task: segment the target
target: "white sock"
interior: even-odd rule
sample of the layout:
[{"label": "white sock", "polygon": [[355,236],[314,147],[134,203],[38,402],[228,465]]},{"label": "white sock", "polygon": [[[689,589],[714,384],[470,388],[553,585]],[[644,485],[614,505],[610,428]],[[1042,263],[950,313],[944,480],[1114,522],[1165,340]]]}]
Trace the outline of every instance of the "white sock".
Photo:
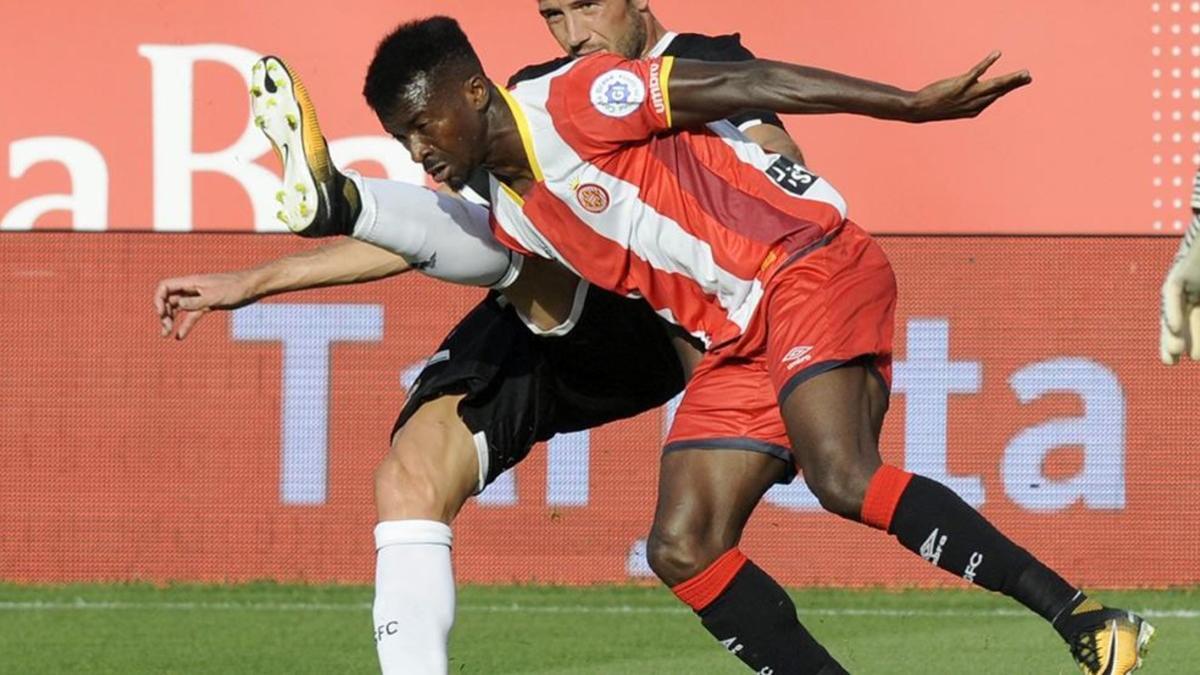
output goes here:
[{"label": "white sock", "polygon": [[488,210],[482,206],[416,185],[388,180],[365,178],[348,169],[344,174],[356,185],[361,201],[361,208],[352,233],[352,237],[398,254],[417,266],[428,276],[463,285],[504,287],[512,282],[520,272],[519,259],[497,242],[491,232]]},{"label": "white sock", "polygon": [[446,675],[448,668],[448,640],[455,613],[455,589],[450,555],[452,535],[449,525],[429,520],[381,521],[375,528],[377,555],[375,594],[373,611],[377,652],[383,674],[402,673],[409,675]]}]

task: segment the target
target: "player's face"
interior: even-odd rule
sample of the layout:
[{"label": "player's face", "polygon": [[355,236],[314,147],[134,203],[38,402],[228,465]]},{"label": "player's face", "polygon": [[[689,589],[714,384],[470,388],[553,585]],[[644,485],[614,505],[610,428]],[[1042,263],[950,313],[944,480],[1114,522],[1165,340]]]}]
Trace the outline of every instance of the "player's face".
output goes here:
[{"label": "player's face", "polygon": [[426,173],[436,181],[457,190],[463,187],[473,170],[482,162],[486,141],[485,129],[482,123],[482,111],[487,99],[485,92],[487,81],[480,77],[474,77],[465,83],[432,89],[418,86],[415,91],[405,92],[400,105],[388,116],[380,118],[384,128],[408,149],[414,162],[421,164]]},{"label": "player's face", "polygon": [[646,46],[647,29],[640,11],[645,1],[631,0],[538,0],[539,10],[556,40],[569,56],[578,57],[600,51],[613,52],[629,58],[640,58]]}]

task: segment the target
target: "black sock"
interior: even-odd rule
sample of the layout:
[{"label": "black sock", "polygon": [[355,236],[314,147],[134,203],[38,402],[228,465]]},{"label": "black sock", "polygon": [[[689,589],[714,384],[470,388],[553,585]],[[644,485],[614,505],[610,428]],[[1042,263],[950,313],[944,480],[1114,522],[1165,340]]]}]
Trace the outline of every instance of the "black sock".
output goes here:
[{"label": "black sock", "polygon": [[847,673],[799,622],[794,604],[781,586],[734,548],[695,578],[677,586],[672,590],[696,611],[706,629],[728,650],[755,672],[777,675],[839,675]]},{"label": "black sock", "polygon": [[[1001,533],[985,518],[950,489],[938,482],[913,474],[897,500],[887,529],[902,545],[943,569],[987,589],[1005,594],[1049,621],[1080,597],[1077,589]],[[893,472],[900,471],[892,467],[883,467]]]}]

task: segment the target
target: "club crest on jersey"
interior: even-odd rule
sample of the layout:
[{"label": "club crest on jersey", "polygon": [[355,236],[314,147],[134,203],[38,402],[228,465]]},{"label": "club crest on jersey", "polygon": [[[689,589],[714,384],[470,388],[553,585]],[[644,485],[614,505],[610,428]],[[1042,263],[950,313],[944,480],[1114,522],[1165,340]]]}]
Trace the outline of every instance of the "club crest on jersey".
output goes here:
[{"label": "club crest on jersey", "polygon": [[609,194],[602,186],[592,183],[587,183],[579,186],[575,191],[576,199],[582,208],[591,213],[601,213],[609,206],[610,200]]},{"label": "club crest on jersey", "polygon": [[644,102],[646,93],[644,85],[639,77],[626,70],[614,69],[601,74],[593,81],[590,92],[591,102],[598,111],[607,116],[619,118],[631,114]]}]

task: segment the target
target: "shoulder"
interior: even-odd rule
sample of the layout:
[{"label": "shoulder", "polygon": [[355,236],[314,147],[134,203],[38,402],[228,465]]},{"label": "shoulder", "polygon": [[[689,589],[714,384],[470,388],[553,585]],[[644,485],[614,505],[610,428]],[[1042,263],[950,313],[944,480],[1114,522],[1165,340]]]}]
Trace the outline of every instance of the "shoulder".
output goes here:
[{"label": "shoulder", "polygon": [[718,60],[743,60],[753,58],[753,54],[742,44],[740,34],[719,35],[714,36],[691,33],[681,33],[674,38],[665,50],[663,54],[688,59],[717,61]]},{"label": "shoulder", "polygon": [[562,67],[572,60],[565,56],[538,64],[528,65],[520,69],[510,77],[507,83],[507,87],[511,88],[520,82],[538,78],[548,74]]}]

